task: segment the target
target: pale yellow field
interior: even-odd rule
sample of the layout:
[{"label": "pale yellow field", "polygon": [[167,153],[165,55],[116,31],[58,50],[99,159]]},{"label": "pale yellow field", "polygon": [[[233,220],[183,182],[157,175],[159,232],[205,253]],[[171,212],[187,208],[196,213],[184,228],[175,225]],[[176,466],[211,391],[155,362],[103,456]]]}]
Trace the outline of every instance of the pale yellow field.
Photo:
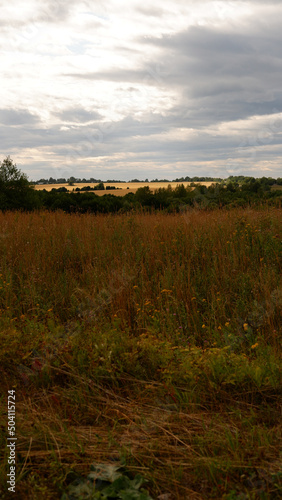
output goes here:
[{"label": "pale yellow field", "polygon": [[[148,186],[153,191],[160,188],[167,188],[170,183],[172,188],[176,188],[176,186],[180,184],[184,184],[184,186],[188,186],[192,183],[188,182],[132,182],[110,183],[105,182],[103,186],[114,186],[119,189],[95,191],[95,194],[102,196],[106,194],[114,194],[118,196],[123,196],[131,192],[136,193],[137,189],[141,187]],[[74,183],[74,185],[70,186],[66,184],[56,184],[36,185],[34,189],[39,190],[45,189],[49,191],[53,188],[57,189],[61,187],[66,187],[70,192],[77,187],[81,188],[87,186],[94,187],[98,183]],[[202,182],[194,184],[201,184],[206,186],[210,186],[213,182]]]}]

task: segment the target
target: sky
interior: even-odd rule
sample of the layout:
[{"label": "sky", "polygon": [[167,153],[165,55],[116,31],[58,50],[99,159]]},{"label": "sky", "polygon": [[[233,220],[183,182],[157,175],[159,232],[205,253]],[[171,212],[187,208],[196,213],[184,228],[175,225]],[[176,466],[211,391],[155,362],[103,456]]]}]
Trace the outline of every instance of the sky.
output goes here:
[{"label": "sky", "polygon": [[31,180],[68,177],[127,180],[136,179],[173,179],[188,176],[206,176],[226,178],[232,175],[282,177],[282,1],[251,0],[247,1],[163,0],[84,0],[0,0],[1,15],[0,24],[0,162],[8,155]]}]

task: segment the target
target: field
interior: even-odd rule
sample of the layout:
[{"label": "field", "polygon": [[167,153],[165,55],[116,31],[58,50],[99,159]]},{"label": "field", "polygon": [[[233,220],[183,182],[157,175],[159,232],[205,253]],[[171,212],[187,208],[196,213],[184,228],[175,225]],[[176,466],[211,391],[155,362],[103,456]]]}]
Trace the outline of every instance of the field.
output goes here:
[{"label": "field", "polygon": [[[108,190],[95,191],[95,194],[102,196],[106,194],[114,194],[118,196],[123,196],[131,192],[134,193],[141,187],[148,186],[153,191],[160,188],[167,188],[169,184],[174,188],[181,183],[175,182],[129,182],[109,183],[105,182],[104,185],[106,190],[106,186],[113,186],[117,189]],[[81,188],[87,186],[94,187],[98,183],[74,183],[74,185],[70,186],[66,184],[47,184],[35,185],[35,189],[38,190],[47,189],[45,190],[50,191],[54,188],[66,187],[70,192],[77,187]],[[194,184],[201,184],[206,186],[210,186],[213,182],[202,182]],[[189,186],[192,183],[188,182],[182,182],[185,186]]]},{"label": "field", "polygon": [[[211,499],[240,500],[279,499],[282,491],[281,472],[281,313],[282,301],[281,278],[281,241],[282,213],[279,208],[204,211],[191,210],[182,214],[79,215],[60,212],[0,213],[0,320],[1,438],[0,499],[11,498],[7,488],[7,467],[9,456],[7,445],[7,390],[16,390],[16,500],[95,498],[152,499],[156,500]],[[92,482],[85,481],[91,466],[104,463],[107,481],[120,491],[115,497],[93,493]],[[120,478],[115,480],[110,474],[123,466]],[[83,490],[92,492],[87,497],[77,493]],[[125,483],[132,493],[121,491]],[[146,481],[141,487],[140,474]]]}]

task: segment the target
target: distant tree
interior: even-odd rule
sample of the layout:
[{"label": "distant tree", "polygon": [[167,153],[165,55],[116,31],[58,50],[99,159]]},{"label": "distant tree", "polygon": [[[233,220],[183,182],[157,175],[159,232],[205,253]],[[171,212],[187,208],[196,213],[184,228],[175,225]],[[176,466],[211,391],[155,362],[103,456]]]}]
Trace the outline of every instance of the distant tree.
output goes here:
[{"label": "distant tree", "polygon": [[68,184],[69,186],[73,186],[74,184],[77,180],[75,177],[71,176],[68,180]]},{"label": "distant tree", "polygon": [[105,187],[103,182],[101,182],[95,186],[94,187],[93,189],[96,190],[105,190]]}]

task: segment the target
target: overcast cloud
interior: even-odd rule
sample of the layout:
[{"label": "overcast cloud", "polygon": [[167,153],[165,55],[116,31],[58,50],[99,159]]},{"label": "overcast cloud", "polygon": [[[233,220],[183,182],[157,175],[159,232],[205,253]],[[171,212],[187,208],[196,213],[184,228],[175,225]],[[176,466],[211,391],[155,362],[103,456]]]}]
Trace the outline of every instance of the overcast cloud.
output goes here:
[{"label": "overcast cloud", "polygon": [[0,58],[1,66],[0,160],[9,154],[21,169],[32,179],[72,176],[122,179],[169,178],[198,175],[227,177],[231,175],[282,176],[282,32],[281,27],[282,1],[222,1],[156,0],[153,6],[151,1],[97,0],[41,0],[1,2]]}]

